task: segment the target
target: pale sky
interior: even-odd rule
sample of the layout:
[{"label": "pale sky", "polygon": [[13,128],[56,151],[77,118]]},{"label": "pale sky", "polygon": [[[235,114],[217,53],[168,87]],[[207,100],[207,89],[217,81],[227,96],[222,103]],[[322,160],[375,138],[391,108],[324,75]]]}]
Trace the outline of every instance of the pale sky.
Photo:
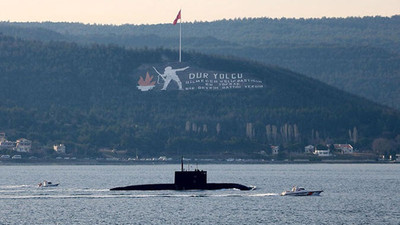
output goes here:
[{"label": "pale sky", "polygon": [[175,18],[180,8],[182,8],[182,22],[211,21],[223,19],[251,17],[288,18],[302,18],[338,17],[361,16],[390,16],[400,14],[400,0],[0,0],[0,21],[37,22],[47,21],[60,22],[78,22],[94,24],[148,24],[171,23]]}]

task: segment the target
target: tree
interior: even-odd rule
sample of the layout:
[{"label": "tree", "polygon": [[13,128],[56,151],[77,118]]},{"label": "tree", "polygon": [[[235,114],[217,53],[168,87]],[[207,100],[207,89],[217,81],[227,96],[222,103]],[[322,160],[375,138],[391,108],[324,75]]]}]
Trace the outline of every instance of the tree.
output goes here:
[{"label": "tree", "polygon": [[372,149],[377,153],[383,155],[388,155],[393,151],[395,151],[396,145],[396,143],[392,140],[391,140],[384,138],[377,138],[376,140],[375,138],[372,144]]}]

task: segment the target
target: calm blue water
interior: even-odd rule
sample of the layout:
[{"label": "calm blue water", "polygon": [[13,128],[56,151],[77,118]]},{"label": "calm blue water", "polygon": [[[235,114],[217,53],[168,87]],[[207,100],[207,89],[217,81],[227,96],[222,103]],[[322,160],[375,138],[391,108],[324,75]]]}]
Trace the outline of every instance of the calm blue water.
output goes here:
[{"label": "calm blue water", "polygon": [[[117,186],[151,183],[173,183],[174,171],[179,169],[180,165],[79,166],[0,166],[0,224],[400,224],[400,164],[310,164],[304,165],[200,165],[199,169],[208,170],[208,182],[232,182],[257,186],[257,190],[246,192],[235,190],[203,191],[140,191],[112,192],[107,189]],[[309,189],[323,189],[321,196],[298,197],[278,196],[283,191],[290,188],[294,185],[304,186]],[[60,184],[60,187],[43,189],[37,188],[37,184],[45,179]]]}]

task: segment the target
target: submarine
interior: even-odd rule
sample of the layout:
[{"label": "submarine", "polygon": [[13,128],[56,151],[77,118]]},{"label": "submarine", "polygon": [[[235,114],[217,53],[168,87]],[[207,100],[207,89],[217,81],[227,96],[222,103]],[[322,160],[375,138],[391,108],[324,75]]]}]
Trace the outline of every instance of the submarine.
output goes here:
[{"label": "submarine", "polygon": [[147,191],[170,190],[175,190],[179,191],[188,190],[208,190],[231,189],[237,189],[243,191],[247,191],[252,190],[255,188],[235,183],[207,183],[207,171],[200,170],[196,169],[193,171],[185,171],[183,167],[183,158],[181,161],[181,171],[175,171],[175,178],[174,183],[154,184],[130,185],[132,186],[119,187],[111,188],[110,191],[121,191],[136,190]]}]

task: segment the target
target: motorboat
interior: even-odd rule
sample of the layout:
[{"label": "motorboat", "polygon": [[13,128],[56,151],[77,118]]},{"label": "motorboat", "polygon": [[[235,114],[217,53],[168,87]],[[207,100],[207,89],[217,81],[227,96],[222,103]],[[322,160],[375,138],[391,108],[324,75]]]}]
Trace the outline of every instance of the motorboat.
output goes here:
[{"label": "motorboat", "polygon": [[304,190],[306,189],[302,187],[298,187],[294,186],[290,191],[285,191],[281,193],[281,196],[316,196],[320,195],[321,192],[323,192],[323,190],[319,190],[315,191],[316,190],[309,191],[311,190]]},{"label": "motorboat", "polygon": [[45,179],[44,181],[38,184],[38,187],[55,187],[59,185],[59,183],[54,184],[54,183],[46,181]]}]

